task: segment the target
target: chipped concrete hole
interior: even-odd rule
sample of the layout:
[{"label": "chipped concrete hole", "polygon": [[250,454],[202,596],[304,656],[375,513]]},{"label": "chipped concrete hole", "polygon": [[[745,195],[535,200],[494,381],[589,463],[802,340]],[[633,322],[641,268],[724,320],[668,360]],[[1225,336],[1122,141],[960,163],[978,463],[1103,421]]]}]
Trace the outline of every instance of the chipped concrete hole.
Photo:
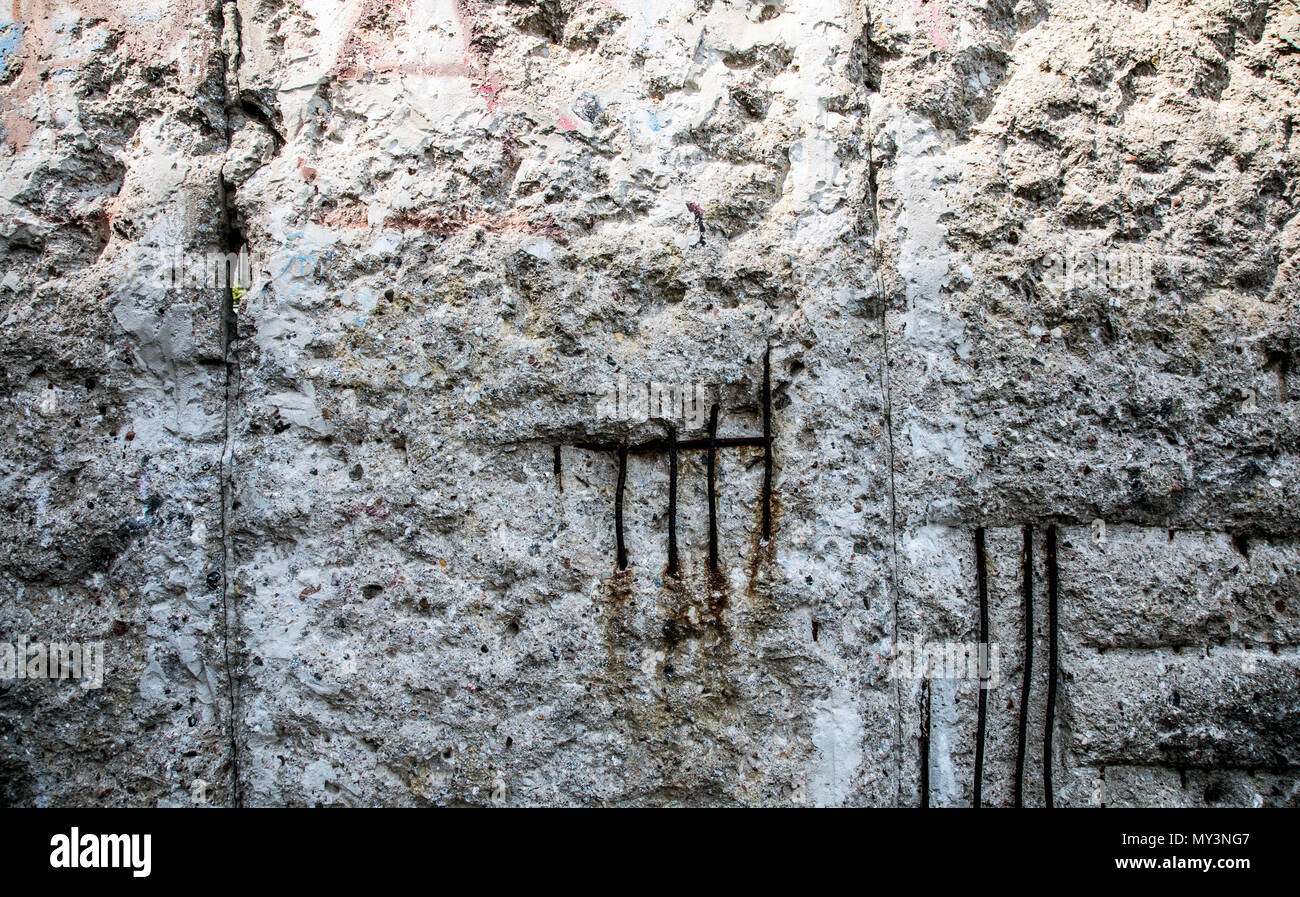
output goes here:
[{"label": "chipped concrete hole", "polygon": [[876,0],[834,2],[393,0],[336,4],[207,2],[147,11],[113,0],[80,7],[19,0],[0,26],[0,425],[0,675],[21,644],[101,646],[103,681],[0,676],[0,806],[386,805],[1295,806],[1300,800],[1300,221],[1296,209],[1300,12],[1293,1],[1115,3]]}]

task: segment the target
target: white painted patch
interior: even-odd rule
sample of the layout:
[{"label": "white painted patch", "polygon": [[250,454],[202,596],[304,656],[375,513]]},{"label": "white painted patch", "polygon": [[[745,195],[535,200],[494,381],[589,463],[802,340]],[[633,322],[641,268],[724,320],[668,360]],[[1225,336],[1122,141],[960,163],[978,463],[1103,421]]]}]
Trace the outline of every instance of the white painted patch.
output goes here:
[{"label": "white painted patch", "polygon": [[201,546],[205,543],[207,536],[207,529],[205,523],[200,519],[196,518],[193,522],[191,529],[190,539],[191,543],[197,546]]},{"label": "white painted patch", "polygon": [[837,806],[845,804],[854,791],[858,771],[863,759],[862,742],[864,735],[862,720],[857,710],[852,691],[842,686],[836,686],[829,699],[819,702],[815,709],[813,740],[816,756],[808,778],[808,797],[813,806]]},{"label": "white painted patch", "polygon": [[[943,293],[957,263],[947,245],[947,229],[942,220],[952,210],[944,188],[958,179],[965,163],[957,151],[949,151],[934,126],[920,118],[891,110],[881,112],[890,116],[885,126],[897,146],[898,162],[893,185],[904,207],[898,219],[899,242],[898,271],[904,280],[909,309],[903,320],[903,334],[898,350],[923,365],[926,379],[948,380],[955,374],[954,354],[963,357],[969,353],[969,342],[960,318],[945,313]],[[952,413],[939,416],[928,415],[924,426],[914,424],[911,432],[913,451],[918,455],[940,458],[959,471],[968,467],[964,420]]]},{"label": "white painted patch", "polygon": [[960,724],[957,712],[957,679],[936,678],[931,681],[932,716],[931,721],[931,801],[936,806],[945,807],[960,806],[962,802],[962,788],[958,781],[953,758],[956,733]]}]

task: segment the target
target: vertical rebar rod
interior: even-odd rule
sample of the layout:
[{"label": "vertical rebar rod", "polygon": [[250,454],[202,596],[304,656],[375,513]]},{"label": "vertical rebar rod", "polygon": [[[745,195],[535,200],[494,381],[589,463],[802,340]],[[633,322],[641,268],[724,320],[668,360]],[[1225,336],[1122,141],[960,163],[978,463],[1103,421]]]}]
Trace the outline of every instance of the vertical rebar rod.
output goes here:
[{"label": "vertical rebar rod", "polygon": [[1048,808],[1054,807],[1053,776],[1053,743],[1055,708],[1057,694],[1058,666],[1058,590],[1057,527],[1053,524],[1047,529],[1046,559],[1048,582],[1049,671],[1047,703],[1044,737],[1043,760],[1045,803]]},{"label": "vertical rebar rod", "polygon": [[627,469],[628,446],[625,442],[620,444],[617,454],[618,460],[618,475],[615,502],[615,515],[617,558],[617,569],[621,571],[627,568],[628,561],[624,538],[623,508]]},{"label": "vertical rebar rod", "polygon": [[931,709],[929,671],[927,667],[924,673],[925,678],[921,679],[921,715],[920,750],[920,774],[921,808],[928,808],[930,804],[930,749]]},{"label": "vertical rebar rod", "polygon": [[678,572],[677,517],[677,490],[678,468],[677,437],[676,428],[669,424],[668,431],[669,455],[668,537],[667,560],[667,574],[676,577]]},{"label": "vertical rebar rod", "polygon": [[978,527],[975,533],[976,574],[979,622],[979,630],[976,659],[979,680],[978,689],[977,726],[973,791],[973,808],[982,807],[982,783],[987,726],[987,678],[989,630],[989,617],[987,587],[986,533],[984,527]]},{"label": "vertical rebar rod", "polygon": [[773,463],[771,420],[771,395],[770,346],[765,350],[762,389],[762,419],[764,454],[764,470],[762,490],[762,516],[761,533],[764,543],[771,539],[771,506]]},{"label": "vertical rebar rod", "polygon": [[708,433],[707,466],[708,537],[708,553],[709,573],[714,576],[718,571],[718,536],[717,529],[716,496],[717,427],[719,407],[715,404],[711,406]]},{"label": "vertical rebar rod", "polygon": [[1023,807],[1023,786],[1028,734],[1029,703],[1031,687],[1034,640],[1033,587],[1033,526],[1028,524],[1023,527],[1022,576],[1022,595],[1024,619],[1024,649],[1022,682],[1020,700],[1017,754],[1014,789],[1014,807]]}]

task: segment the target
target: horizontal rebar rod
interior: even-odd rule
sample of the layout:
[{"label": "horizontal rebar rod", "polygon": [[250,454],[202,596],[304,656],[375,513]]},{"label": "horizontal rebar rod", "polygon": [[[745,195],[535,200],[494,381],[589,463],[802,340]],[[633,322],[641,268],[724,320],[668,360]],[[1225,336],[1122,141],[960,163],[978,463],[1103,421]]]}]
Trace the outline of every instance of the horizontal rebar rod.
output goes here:
[{"label": "horizontal rebar rod", "polygon": [[[768,442],[763,436],[754,437],[717,437],[711,445],[719,449],[730,448],[764,448]],[[647,454],[668,452],[670,445],[667,439],[657,439],[640,444],[627,446],[627,453],[632,454]],[[604,452],[617,452],[623,447],[617,442],[580,442],[572,444],[574,448],[591,451]],[[711,444],[709,438],[677,441],[676,445],[677,451],[708,451]]]}]

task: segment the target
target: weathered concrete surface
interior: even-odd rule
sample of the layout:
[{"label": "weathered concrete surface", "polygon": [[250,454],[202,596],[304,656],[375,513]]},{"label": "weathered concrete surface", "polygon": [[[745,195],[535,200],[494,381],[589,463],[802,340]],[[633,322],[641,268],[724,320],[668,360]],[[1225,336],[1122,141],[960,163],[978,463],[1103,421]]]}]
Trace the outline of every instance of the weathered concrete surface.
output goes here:
[{"label": "weathered concrete surface", "polygon": [[[1049,672],[1048,525],[1056,524],[1059,617],[1051,782],[1057,804],[1294,804],[1300,457],[1296,102],[1300,81],[1300,11],[1291,0],[731,2],[724,0],[378,0],[78,5],[21,0],[0,35],[1,432],[0,638],[105,640],[105,689],[33,680],[0,683],[0,801],[18,804],[560,804],[963,805],[974,800],[979,680],[890,675],[897,646],[978,640],[975,528],[985,528],[990,639],[1003,650],[985,712],[983,802],[1012,803],[1026,652],[1020,527],[1033,525],[1033,662],[1026,716],[1025,803],[1041,805]],[[667,575],[669,460],[660,450],[628,457],[622,503],[628,570],[615,572],[619,455],[582,444],[706,438],[707,416],[611,421],[599,404],[617,381],[704,385],[722,438],[762,436],[764,357],[770,346],[772,538],[762,539],[763,448],[718,451],[717,575],[709,576],[706,452],[680,452],[676,523],[681,576]],[[159,283],[169,251],[229,251],[247,245],[252,281],[237,290]]]}]

